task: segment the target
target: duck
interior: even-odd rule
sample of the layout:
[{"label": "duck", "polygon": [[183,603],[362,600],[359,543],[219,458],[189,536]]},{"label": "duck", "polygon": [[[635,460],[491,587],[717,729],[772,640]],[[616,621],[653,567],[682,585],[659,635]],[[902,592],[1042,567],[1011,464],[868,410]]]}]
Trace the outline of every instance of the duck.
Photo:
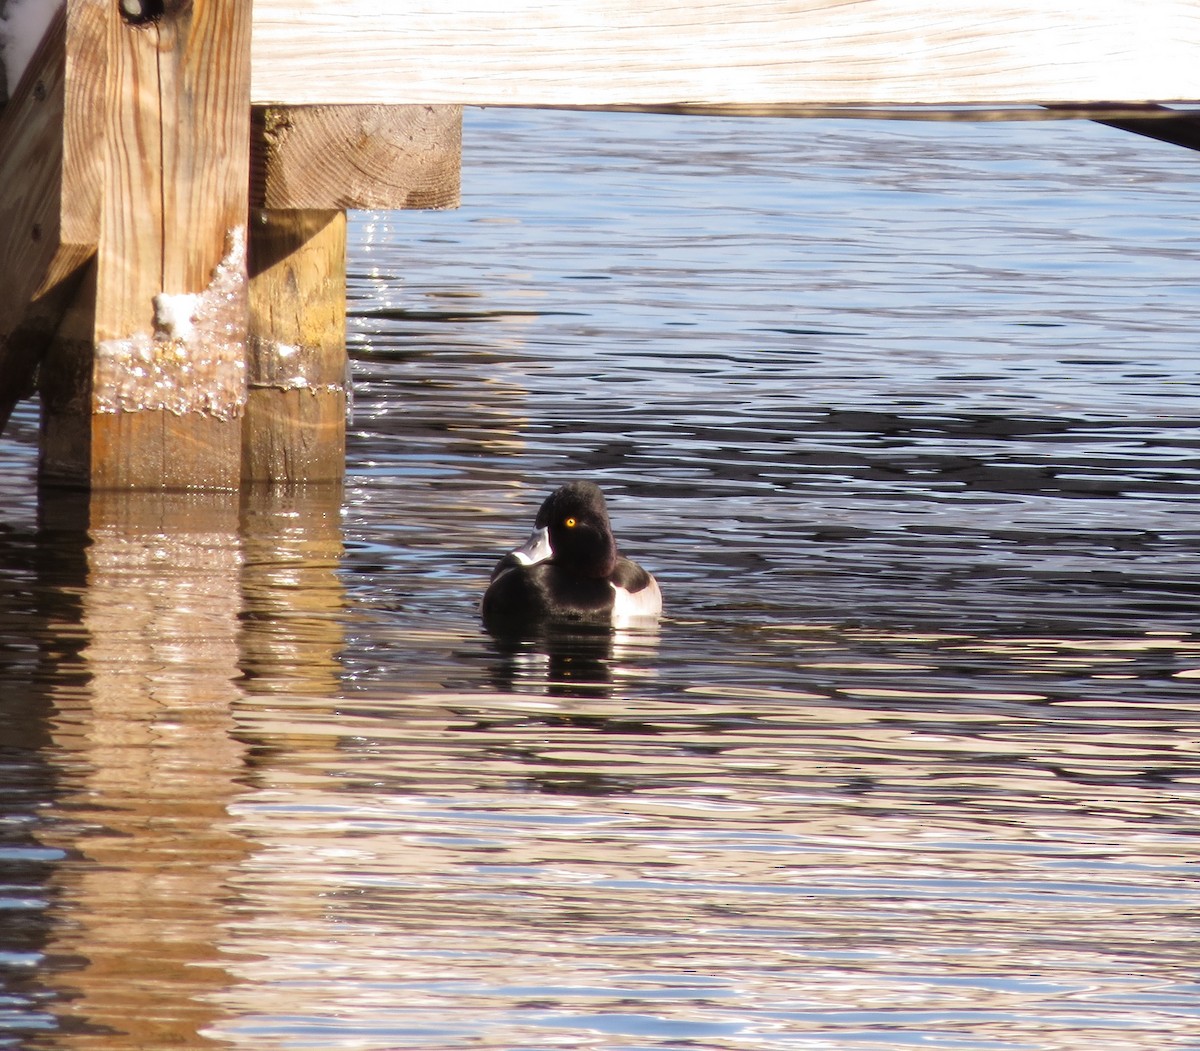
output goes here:
[{"label": "duck", "polygon": [[602,490],[590,481],[574,481],[557,487],[544,501],[536,516],[533,531],[527,543],[503,556],[495,566],[479,607],[488,630],[514,628],[535,623],[571,623],[608,624],[618,628],[656,621],[663,609],[660,587],[652,574],[618,551]]}]

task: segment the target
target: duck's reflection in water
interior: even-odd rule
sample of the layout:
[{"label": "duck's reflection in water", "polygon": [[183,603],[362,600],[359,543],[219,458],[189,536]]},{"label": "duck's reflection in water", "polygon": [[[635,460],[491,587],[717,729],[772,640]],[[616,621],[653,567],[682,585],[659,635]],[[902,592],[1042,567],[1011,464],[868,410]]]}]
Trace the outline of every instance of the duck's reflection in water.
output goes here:
[{"label": "duck's reflection in water", "polygon": [[655,662],[660,636],[658,624],[627,628],[578,624],[544,624],[524,631],[491,630],[489,637],[493,660],[490,675],[491,684],[503,692],[543,692],[549,696],[592,698],[612,696],[628,683],[644,680],[656,674]]}]

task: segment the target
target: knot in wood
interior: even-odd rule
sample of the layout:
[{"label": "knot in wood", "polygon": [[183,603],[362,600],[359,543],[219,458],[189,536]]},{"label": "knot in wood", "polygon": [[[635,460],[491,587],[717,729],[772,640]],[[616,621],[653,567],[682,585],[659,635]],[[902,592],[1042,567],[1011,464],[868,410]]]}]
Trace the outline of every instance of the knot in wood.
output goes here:
[{"label": "knot in wood", "polygon": [[119,7],[122,18],[128,24],[137,26],[144,25],[154,22],[161,18],[164,13],[164,0],[119,0]]}]

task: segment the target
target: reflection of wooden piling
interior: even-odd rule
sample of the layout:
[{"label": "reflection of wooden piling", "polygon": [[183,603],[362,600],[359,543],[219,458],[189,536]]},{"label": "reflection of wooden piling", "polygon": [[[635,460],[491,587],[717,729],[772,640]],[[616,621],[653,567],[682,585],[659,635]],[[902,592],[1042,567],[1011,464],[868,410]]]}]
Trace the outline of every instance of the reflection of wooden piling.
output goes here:
[{"label": "reflection of wooden piling", "polygon": [[330,696],[338,693],[344,671],[338,657],[345,644],[344,616],[347,599],[338,571],[343,551],[341,518],[342,492],[341,484],[296,486],[256,485],[242,487],[240,514],[242,545],[242,604],[239,646],[244,696],[285,693]]},{"label": "reflection of wooden piling", "polygon": [[[46,587],[68,591],[70,619],[61,622],[62,636],[81,643],[51,676],[50,757],[62,766],[58,792],[71,821],[48,823],[41,841],[67,855],[48,876],[51,923],[44,972],[48,985],[65,990],[53,1006],[64,1032],[79,1029],[87,1036],[64,1039],[62,1046],[110,1049],[189,1047],[220,1012],[212,1000],[231,980],[223,970],[219,941],[226,922],[229,879],[250,848],[231,826],[228,807],[241,790],[246,748],[237,737],[231,705],[238,692],[242,557],[237,504],[223,493],[99,492],[60,510],[79,534],[80,579],[62,576],[63,544],[56,544],[55,565]],[[58,960],[70,968],[60,977]]]}]

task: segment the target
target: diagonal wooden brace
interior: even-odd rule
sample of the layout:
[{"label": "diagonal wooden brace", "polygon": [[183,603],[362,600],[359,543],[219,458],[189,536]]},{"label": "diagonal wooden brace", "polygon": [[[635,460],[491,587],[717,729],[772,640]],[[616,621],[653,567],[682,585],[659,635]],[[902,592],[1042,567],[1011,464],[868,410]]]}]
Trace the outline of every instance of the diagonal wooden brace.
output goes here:
[{"label": "diagonal wooden brace", "polygon": [[5,295],[0,296],[0,429],[18,400],[33,394],[34,376],[86,264],[94,256],[99,235],[99,179],[100,107],[106,70],[102,10],[94,4],[71,0],[54,18],[0,119],[0,283]]}]

